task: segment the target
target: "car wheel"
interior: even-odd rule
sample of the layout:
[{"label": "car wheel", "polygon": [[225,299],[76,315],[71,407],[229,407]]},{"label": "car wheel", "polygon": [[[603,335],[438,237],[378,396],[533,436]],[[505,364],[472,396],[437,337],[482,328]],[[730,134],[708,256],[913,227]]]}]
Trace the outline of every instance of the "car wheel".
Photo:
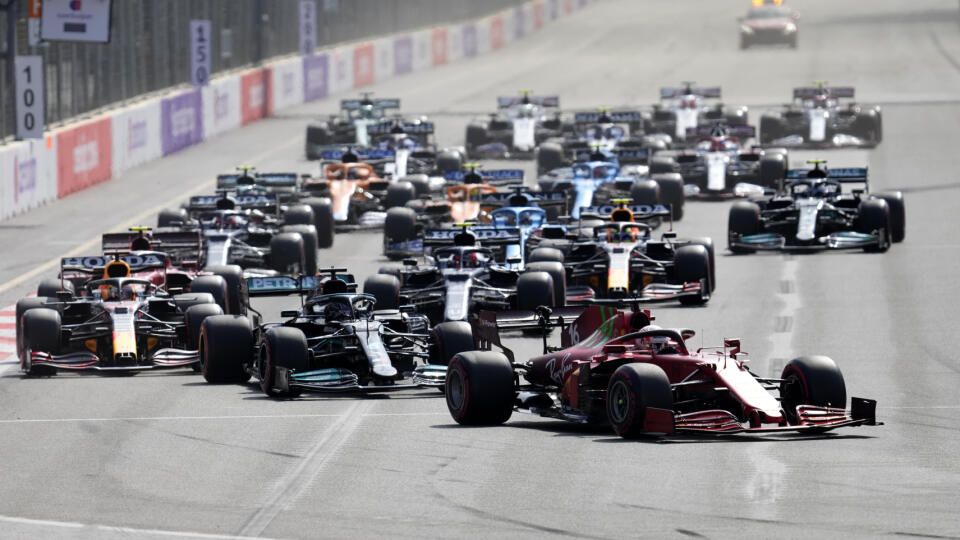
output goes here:
[{"label": "car wheel", "polygon": [[267,396],[280,398],[289,397],[295,397],[302,392],[296,389],[282,391],[275,388],[276,367],[282,367],[302,373],[309,369],[308,348],[306,338],[302,330],[290,327],[274,327],[267,330],[263,346],[260,352],[259,369],[261,388]]},{"label": "car wheel", "polygon": [[373,295],[375,299],[375,309],[379,310],[392,309],[399,309],[399,292],[400,286],[399,279],[395,276],[384,274],[376,274],[370,276],[364,281],[363,288],[363,293]]},{"label": "car wheel", "polygon": [[[228,285],[224,277],[216,275],[199,276],[193,279],[190,284],[190,293],[207,293],[212,295],[215,304],[219,305],[223,312],[227,312],[230,308],[228,297]],[[180,308],[185,310],[186,308]]]},{"label": "car wheel", "polygon": [[795,425],[797,421],[796,405],[810,405],[843,409],[846,405],[846,393],[843,375],[833,360],[825,356],[807,356],[791,360],[784,368],[781,375],[780,392],[781,405],[788,419]]},{"label": "car wheel", "polygon": [[304,267],[304,242],[299,233],[280,233],[273,236],[270,242],[270,266],[273,270],[285,274],[292,274],[302,271]]},{"label": "car wheel", "polygon": [[628,363],[619,367],[610,378],[607,390],[607,413],[608,419],[615,432],[623,438],[632,439],[645,435],[644,422],[648,408],[672,410],[673,402],[670,382],[663,370],[658,365],[643,363]]},{"label": "car wheel", "polygon": [[463,321],[449,321],[438,324],[431,330],[430,363],[438,365],[447,365],[455,355],[465,352],[476,350],[471,324]]},{"label": "car wheel", "polygon": [[27,311],[23,316],[22,328],[24,345],[21,357],[21,367],[27,375],[52,375],[56,373],[56,369],[49,366],[33,366],[31,356],[33,351],[55,354],[59,353],[61,337],[61,317],[58,310],[46,308],[38,308]]},{"label": "car wheel", "polygon": [[507,421],[512,414],[516,395],[514,371],[509,361],[502,353],[490,351],[473,351],[456,354],[449,362],[445,383],[445,393],[448,409],[455,421],[463,425],[498,425]]},{"label": "car wheel", "polygon": [[859,215],[857,219],[857,231],[866,234],[879,234],[879,245],[866,247],[865,246],[864,251],[869,252],[885,252],[889,248],[891,239],[890,216],[889,207],[884,199],[869,199],[861,201],[859,208]]},{"label": "car wheel", "polygon": [[201,363],[201,371],[206,381],[214,384],[246,382],[251,377],[246,367],[252,364],[253,356],[253,328],[249,318],[238,315],[217,315],[205,318],[201,324],[198,350]]},{"label": "car wheel", "polygon": [[685,245],[677,249],[674,255],[674,263],[679,283],[699,282],[704,281],[707,288],[706,295],[702,294],[698,296],[682,296],[679,300],[682,305],[702,305],[709,299],[709,293],[711,285],[710,275],[709,254],[706,247],[699,245]]},{"label": "car wheel", "polygon": [[[728,239],[732,239],[736,235],[752,235],[760,232],[760,211],[759,207],[756,203],[745,201],[737,201],[730,208],[728,220]],[[735,246],[731,243],[727,246],[733,253],[755,253],[754,249]]]}]

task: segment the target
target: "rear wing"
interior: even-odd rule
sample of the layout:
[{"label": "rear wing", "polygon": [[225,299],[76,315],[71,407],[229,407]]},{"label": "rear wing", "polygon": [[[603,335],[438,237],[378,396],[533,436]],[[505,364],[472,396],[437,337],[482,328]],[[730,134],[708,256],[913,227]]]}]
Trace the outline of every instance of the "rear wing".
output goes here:
[{"label": "rear wing", "polygon": [[[499,184],[509,184],[522,182],[524,178],[524,171],[521,169],[496,169],[492,170],[476,170],[472,172],[480,176],[483,181],[492,185]],[[465,176],[471,173],[470,171],[448,171],[443,177],[449,181],[462,182]]]},{"label": "rear wing", "polygon": [[349,99],[341,100],[340,104],[341,110],[351,111],[358,110],[365,104],[372,104],[373,107],[377,109],[400,109],[400,98],[379,98],[374,100],[356,99]]},{"label": "rear wing", "polygon": [[516,96],[512,97],[502,96],[497,97],[498,108],[502,109],[527,103],[533,104],[542,107],[546,107],[559,108],[559,96],[538,96],[528,95],[526,96]]},{"label": "rear wing", "polygon": [[[327,277],[322,277],[305,275],[306,276],[282,276],[260,277],[248,277],[246,281],[250,296],[280,296],[296,294],[309,294],[317,289]],[[353,274],[336,274],[337,278],[343,280],[352,288],[356,289],[356,282]]]},{"label": "rear wing", "polygon": [[[597,318],[602,318],[602,313],[611,312],[610,308],[601,308],[597,306],[571,306],[551,308],[548,314],[546,310],[483,311],[471,317],[470,321],[477,346],[481,349],[488,350],[497,347],[514,363],[514,353],[502,343],[500,336],[500,330],[520,330],[561,328],[562,347],[566,347],[570,345],[572,331],[568,332],[568,328],[582,317],[587,311],[597,311]],[[546,345],[546,334],[544,334],[544,345]],[[588,335],[593,329],[583,335]]]},{"label": "rear wing", "polygon": [[688,140],[696,138],[707,138],[715,136],[723,136],[734,137],[740,139],[748,139],[756,137],[756,128],[751,125],[735,125],[722,127],[714,125],[702,125],[695,127],[687,128],[686,133],[686,137]]},{"label": "rear wing", "polygon": [[279,204],[276,194],[270,193],[265,193],[261,194],[253,194],[233,196],[219,195],[191,196],[188,202],[188,210],[192,212],[196,211],[213,210],[220,208],[220,201],[228,198],[233,201],[235,208],[252,209],[276,209]]},{"label": "rear wing", "polygon": [[598,111],[594,112],[579,112],[574,114],[574,122],[580,124],[595,124],[600,122],[601,118],[606,118],[613,123],[629,123],[643,120],[643,113],[640,111],[624,110],[603,112]]},{"label": "rear wing", "polygon": [[[631,164],[644,163],[648,162],[650,155],[650,150],[647,148],[616,148],[606,152],[617,159],[618,162]],[[586,148],[575,148],[572,152],[572,161],[579,162],[589,161],[594,152],[593,150]]]},{"label": "rear wing", "polygon": [[[468,228],[468,232],[476,237],[482,246],[495,246],[515,244],[521,242],[521,232],[519,228],[500,228],[489,226],[473,226]],[[423,246],[439,246],[454,245],[454,240],[456,236],[463,233],[463,228],[448,228],[444,229],[428,229],[424,231]]]},{"label": "rear wing", "polygon": [[[154,250],[165,253],[170,259],[178,262],[187,261],[199,261],[203,256],[202,241],[202,235],[200,231],[173,231],[171,232],[152,232],[146,239]],[[132,242],[140,236],[140,232],[107,233],[102,235],[102,252],[125,251],[130,251]]]},{"label": "rear wing", "polygon": [[519,192],[502,192],[492,193],[481,196],[481,203],[485,205],[498,206],[517,206],[510,201],[515,197],[524,198],[529,202],[533,202],[539,206],[559,204],[563,204],[567,202],[567,194],[559,191],[536,192],[528,191],[521,191]]},{"label": "rear wing", "polygon": [[815,87],[801,87],[793,89],[793,95],[794,99],[809,99],[824,95],[837,98],[855,98],[855,91],[854,87],[829,87],[817,86]]},{"label": "rear wing", "polygon": [[[629,204],[625,206],[633,215],[635,220],[651,219],[658,217],[667,217],[671,216],[671,211],[669,205],[664,205],[660,204],[654,205]],[[608,204],[609,205],[588,206],[580,208],[580,214],[593,214],[601,216],[609,216],[616,210],[621,207],[620,205]]]},{"label": "rear wing", "polygon": [[693,95],[705,98],[713,98],[717,99],[721,98],[721,86],[713,86],[711,87],[666,87],[660,88],[660,99],[672,99],[681,97],[687,95]]},{"label": "rear wing", "polygon": [[[297,187],[298,175],[292,172],[281,172],[279,173],[257,173],[254,178],[256,184],[265,187]],[[240,175],[231,173],[229,174],[221,174],[217,176],[216,186],[218,190],[233,189],[237,187],[237,180]]]},{"label": "rear wing", "polygon": [[[61,277],[64,271],[72,271],[93,274],[101,271],[111,262],[117,259],[113,256],[100,255],[96,256],[63,257],[60,261]],[[118,259],[128,264],[132,272],[154,269],[164,269],[167,265],[168,258],[165,253],[155,252],[146,252],[135,254],[120,255]]]},{"label": "rear wing", "polygon": [[[868,170],[865,166],[864,168],[834,168],[828,169],[826,178],[843,183],[866,183],[868,180]],[[811,169],[791,169],[787,171],[786,178],[788,180],[808,179],[807,175]]]},{"label": "rear wing", "polygon": [[390,159],[394,158],[396,154],[393,150],[381,149],[355,149],[350,151],[344,150],[329,150],[321,153],[321,159],[329,161],[341,161],[345,154],[351,153],[357,156],[361,161],[365,161],[386,159]]},{"label": "rear wing", "polygon": [[367,126],[367,133],[374,135],[381,135],[393,133],[395,129],[405,134],[433,134],[435,131],[435,126],[433,122],[383,122]]}]

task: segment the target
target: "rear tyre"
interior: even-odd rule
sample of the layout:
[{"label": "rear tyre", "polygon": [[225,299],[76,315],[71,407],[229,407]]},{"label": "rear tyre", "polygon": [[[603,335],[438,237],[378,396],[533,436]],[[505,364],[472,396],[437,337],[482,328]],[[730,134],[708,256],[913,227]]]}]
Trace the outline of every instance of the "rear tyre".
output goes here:
[{"label": "rear tyre", "polygon": [[554,307],[556,305],[553,278],[547,273],[540,271],[529,271],[520,275],[517,280],[517,307],[521,310],[534,310],[540,306]]},{"label": "rear tyre", "polygon": [[562,146],[555,143],[544,143],[538,148],[537,155],[537,161],[538,173],[542,174],[555,169],[562,167],[564,163],[564,155]]},{"label": "rear tyre", "polygon": [[181,208],[182,209],[166,209],[159,211],[157,224],[158,228],[171,227],[178,227],[187,221],[188,217],[186,210]]},{"label": "rear tyre", "polygon": [[309,362],[306,337],[301,329],[289,327],[274,327],[267,330],[259,361],[261,389],[267,396],[279,398],[286,397],[295,397],[301,393],[299,390],[289,390],[283,391],[275,388],[276,376],[276,367],[283,367],[299,372],[306,372],[309,368]]},{"label": "rear tyre", "polygon": [[286,274],[294,274],[303,269],[304,265],[304,245],[303,238],[297,233],[279,233],[272,237],[270,243],[270,267],[275,271]]},{"label": "rear tyre", "polygon": [[660,203],[660,190],[659,185],[655,180],[638,180],[633,183],[630,189],[630,196],[634,204],[654,206]]},{"label": "rear tyre", "polygon": [[291,206],[284,214],[284,223],[288,225],[313,225],[315,218],[312,208],[309,205],[301,204],[299,205]]},{"label": "rear tyre", "polygon": [[484,126],[476,125],[468,125],[466,129],[466,134],[465,138],[466,146],[468,152],[473,152],[480,146],[487,144],[487,131]]},{"label": "rear tyre", "polygon": [[554,261],[553,262],[545,261],[527,264],[525,268],[525,272],[545,272],[551,277],[553,288],[554,306],[564,306],[566,295],[566,271],[562,263]]},{"label": "rear tyre", "polygon": [[17,353],[18,357],[22,357],[24,345],[23,330],[23,317],[30,310],[38,308],[46,307],[47,298],[43,297],[28,297],[17,300],[15,315],[15,329]]},{"label": "rear tyre", "polygon": [[780,118],[769,116],[762,116],[760,120],[760,128],[759,139],[762,144],[770,144],[775,140],[783,136],[782,133]]},{"label": "rear tyre", "polygon": [[695,238],[690,241],[690,245],[699,245],[704,247],[708,253],[709,269],[710,267],[709,278],[710,291],[711,293],[715,290],[716,284],[715,248],[711,237],[702,237],[700,238]]},{"label": "rear tyre", "polygon": [[667,173],[657,175],[651,178],[659,184],[659,196],[661,204],[669,205],[674,222],[683,219],[685,197],[684,190],[684,184],[682,176],[678,173]]},{"label": "rear tyre", "polygon": [[615,432],[622,437],[628,439],[638,438],[646,433],[643,428],[648,408],[673,410],[673,399],[669,379],[663,370],[658,365],[643,363],[628,363],[619,367],[610,378],[607,391],[607,413],[608,419]]},{"label": "rear tyre", "polygon": [[417,237],[417,213],[412,208],[402,207],[397,207],[388,209],[384,224],[384,235],[387,240],[396,242],[412,240]]},{"label": "rear tyre", "polygon": [[330,199],[316,198],[305,199],[304,203],[310,206],[313,212],[314,218],[314,224],[316,228],[318,248],[324,249],[332,247],[335,235],[335,222]]},{"label": "rear tyre", "polygon": [[516,395],[514,379],[514,371],[508,359],[502,353],[490,351],[462,352],[453,357],[448,366],[445,384],[445,392],[448,409],[455,421],[463,425],[498,425],[507,421],[512,414]]},{"label": "rear tyre", "polygon": [[227,312],[230,308],[228,297],[228,285],[225,279],[218,275],[197,276],[190,284],[190,292],[195,293],[207,293],[213,296],[214,303],[219,306],[223,312]]},{"label": "rear tyre", "polygon": [[385,207],[389,209],[396,207],[403,207],[407,202],[416,198],[416,190],[412,183],[405,181],[398,181],[388,185],[385,197]]},{"label": "rear tyre", "polygon": [[394,276],[385,274],[377,274],[369,276],[364,282],[363,287],[364,293],[373,295],[376,300],[375,309],[380,310],[399,308],[399,297],[400,283],[398,278]]},{"label": "rear tyre", "polygon": [[[191,350],[199,350],[201,330],[203,321],[212,316],[223,315],[223,310],[216,304],[200,304],[189,307],[186,311],[184,317],[187,330],[187,348]],[[198,362],[198,371],[203,367]]]},{"label": "rear tyre", "polygon": [[223,313],[239,315],[245,315],[248,302],[248,295],[246,282],[243,276],[243,271],[241,267],[237,265],[226,265],[222,266],[211,266],[204,269],[225,280],[227,288],[227,304]]},{"label": "rear tyre", "polygon": [[33,366],[31,356],[33,351],[55,354],[59,353],[61,336],[61,317],[58,310],[46,308],[38,308],[27,311],[23,316],[22,326],[24,346],[20,360],[23,371],[28,375],[52,375],[56,373],[56,369],[48,366]]},{"label": "rear tyre", "polygon": [[882,199],[867,199],[860,202],[857,224],[858,232],[869,234],[878,234],[880,243],[876,246],[871,246],[863,249],[867,252],[884,252],[889,248],[891,239],[890,218],[890,212],[886,201]]},{"label": "rear tyre", "polygon": [[679,173],[679,166],[674,158],[670,157],[661,157],[655,156],[649,160],[648,166],[650,175],[668,173]]},{"label": "rear tyre", "polygon": [[288,225],[281,228],[283,233],[299,233],[303,243],[304,265],[302,272],[308,275],[315,275],[318,267],[318,245],[317,232],[314,225]]},{"label": "rear tyre", "polygon": [[73,292],[73,287],[72,283],[68,281],[64,281],[61,288],[61,281],[58,279],[44,279],[39,283],[37,291],[37,297],[49,297],[53,298],[57,297],[57,293],[62,290]]},{"label": "rear tyre", "polygon": [[441,176],[445,175],[448,172],[452,172],[461,170],[463,165],[463,160],[462,155],[458,152],[448,152],[450,151],[438,153],[436,160],[436,167]]},{"label": "rear tyre", "polygon": [[[682,283],[705,281],[709,293],[710,287],[710,275],[709,254],[706,247],[699,245],[684,245],[675,251],[674,260],[678,281]],[[709,294],[706,299],[704,295],[696,296],[684,296],[679,299],[682,305],[702,305],[708,300]]]},{"label": "rear tyre", "polygon": [[245,382],[251,378],[245,367],[252,363],[254,338],[252,324],[248,317],[236,315],[218,315],[205,318],[201,325],[198,349],[201,362],[201,371],[206,382],[216,384]]},{"label": "rear tyre", "polygon": [[731,206],[728,219],[728,248],[734,253],[755,253],[754,249],[735,246],[732,242],[733,238],[743,235],[750,235],[757,234],[760,230],[760,211],[759,207],[756,203],[745,201],[737,201]]},{"label": "rear tyre", "polygon": [[845,383],[841,372],[833,360],[825,356],[807,356],[791,360],[784,368],[781,377],[780,396],[783,409],[791,423],[797,424],[796,405],[810,405],[843,409],[846,405],[846,396]]},{"label": "rear tyre", "polygon": [[893,243],[897,243],[902,242],[905,236],[905,210],[902,192],[896,191],[897,192],[881,193],[876,196],[882,199],[887,203],[889,211],[890,227],[890,235]]},{"label": "rear tyre", "polygon": [[528,257],[528,263],[543,262],[556,262],[563,263],[565,259],[563,252],[559,249],[547,247],[537,247],[531,251]]},{"label": "rear tyre", "polygon": [[438,324],[431,331],[430,355],[429,359],[431,364],[442,365],[447,365],[454,356],[461,353],[476,350],[471,325],[463,321],[450,321]]},{"label": "rear tyre", "polygon": [[761,159],[759,172],[760,180],[760,184],[765,187],[778,188],[786,176],[787,164],[786,156],[781,154],[774,154],[770,155],[764,155]]}]

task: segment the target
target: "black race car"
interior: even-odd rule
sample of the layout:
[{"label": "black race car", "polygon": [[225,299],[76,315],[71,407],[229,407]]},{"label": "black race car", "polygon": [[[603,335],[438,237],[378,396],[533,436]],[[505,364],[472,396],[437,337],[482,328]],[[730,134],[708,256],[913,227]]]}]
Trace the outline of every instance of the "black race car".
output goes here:
[{"label": "black race car", "polygon": [[559,112],[559,96],[534,96],[525,91],[520,97],[498,97],[498,110],[487,118],[475,119],[466,128],[465,143],[468,156],[474,158],[528,158],[532,156],[538,144],[545,140],[562,134],[564,125]]},{"label": "black race car", "polygon": [[[827,169],[823,160],[812,160],[814,169],[795,169],[788,172],[786,184],[779,194],[771,197],[736,202],[730,209],[728,225],[729,249],[736,253],[751,253],[757,250],[790,250],[863,249],[867,251],[886,251],[892,243],[901,242],[905,234],[905,214],[902,193],[898,191],[875,194],[870,194],[866,168]],[[845,193],[842,188],[846,183],[860,183],[866,187]]]},{"label": "black race car", "polygon": [[793,89],[794,102],[777,111],[764,113],[760,120],[760,140],[762,144],[790,147],[819,148],[842,147],[874,147],[882,141],[882,116],[880,107],[839,101],[855,97],[854,87],[830,87],[819,81],[814,87],[802,87]]},{"label": "black race car", "polygon": [[393,98],[382,98],[372,99],[369,93],[365,93],[361,99],[353,99],[341,100],[339,115],[331,115],[328,119],[318,121],[307,126],[305,152],[308,160],[320,159],[322,152],[329,150],[336,150],[345,145],[369,146],[371,142],[371,135],[367,128],[380,125],[389,120],[388,111],[400,109],[400,100]]}]

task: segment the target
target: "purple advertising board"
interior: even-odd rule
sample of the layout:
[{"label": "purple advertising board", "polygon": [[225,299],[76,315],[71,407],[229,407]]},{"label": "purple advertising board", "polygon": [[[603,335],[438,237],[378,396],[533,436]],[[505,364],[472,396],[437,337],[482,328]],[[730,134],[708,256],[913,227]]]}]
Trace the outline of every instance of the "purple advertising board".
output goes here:
[{"label": "purple advertising board", "polygon": [[514,10],[514,38],[517,39],[524,37],[526,28],[525,27],[525,15],[523,7],[516,7]]},{"label": "purple advertising board", "polygon": [[162,155],[168,155],[203,141],[202,102],[200,88],[162,100],[161,106],[162,142]]},{"label": "purple advertising board", "polygon": [[393,45],[394,51],[394,73],[397,75],[408,73],[412,71],[413,63],[413,43],[410,35],[406,35],[401,37],[396,38]]},{"label": "purple advertising board", "polygon": [[477,53],[477,32],[476,27],[472,24],[463,25],[462,31],[463,47],[463,57],[474,57]]},{"label": "purple advertising board", "polygon": [[558,17],[559,13],[559,0],[550,0],[549,5],[549,19],[554,20]]},{"label": "purple advertising board", "polygon": [[329,92],[329,59],[327,54],[319,54],[311,56],[305,56],[303,59],[303,81],[304,101],[307,102],[326,97]]}]

